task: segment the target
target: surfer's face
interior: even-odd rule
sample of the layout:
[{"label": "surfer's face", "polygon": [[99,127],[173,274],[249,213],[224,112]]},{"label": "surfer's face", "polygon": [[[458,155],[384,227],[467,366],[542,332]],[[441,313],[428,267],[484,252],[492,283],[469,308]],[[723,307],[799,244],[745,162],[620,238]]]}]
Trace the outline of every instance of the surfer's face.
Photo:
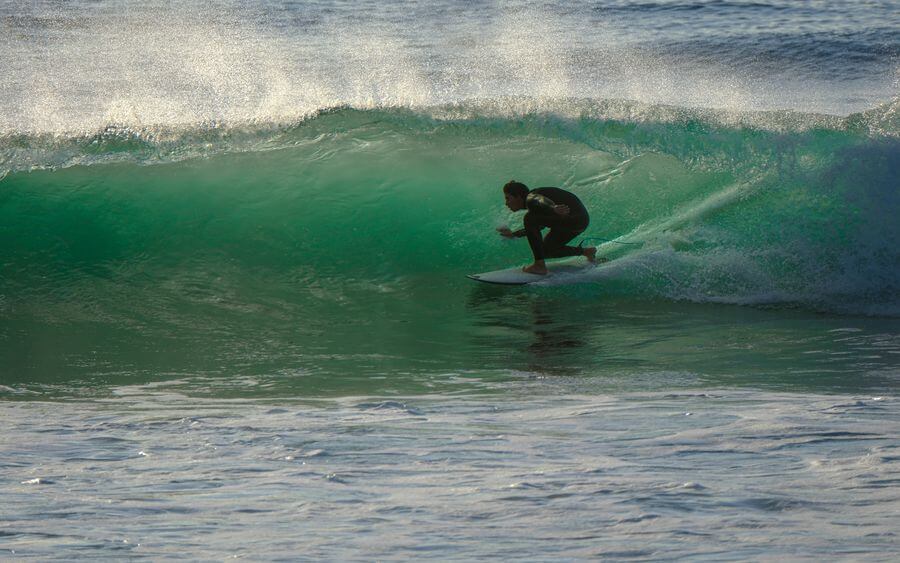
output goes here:
[{"label": "surfer's face", "polygon": [[508,193],[504,193],[506,206],[512,211],[518,211],[525,208],[524,199]]}]

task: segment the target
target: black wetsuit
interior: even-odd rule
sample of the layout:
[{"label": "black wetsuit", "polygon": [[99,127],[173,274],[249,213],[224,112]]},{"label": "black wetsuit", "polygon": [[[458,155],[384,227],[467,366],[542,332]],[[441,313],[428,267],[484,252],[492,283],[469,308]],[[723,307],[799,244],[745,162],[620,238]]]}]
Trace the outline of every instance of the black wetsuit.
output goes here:
[{"label": "black wetsuit", "polygon": [[[530,191],[526,199],[527,212],[524,218],[524,228],[513,233],[516,237],[527,236],[535,260],[583,255],[583,249],[566,244],[585,230],[589,223],[589,215],[582,202],[573,193],[554,187],[541,187]],[[569,206],[569,213],[565,215],[558,215],[553,208],[556,204]],[[549,227],[550,231],[541,239],[541,230]]]}]

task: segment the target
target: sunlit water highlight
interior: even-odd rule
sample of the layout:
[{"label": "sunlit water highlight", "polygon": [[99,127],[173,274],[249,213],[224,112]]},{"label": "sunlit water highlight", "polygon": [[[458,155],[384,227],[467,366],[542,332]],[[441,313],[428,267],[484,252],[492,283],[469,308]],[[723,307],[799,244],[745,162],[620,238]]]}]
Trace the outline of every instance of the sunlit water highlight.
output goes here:
[{"label": "sunlit water highlight", "polygon": [[897,401],[890,397],[760,393],[731,390],[685,393],[559,395],[559,384],[539,380],[519,383],[492,397],[421,396],[384,399],[345,397],[335,401],[261,403],[188,398],[172,388],[121,388],[111,400],[89,404],[22,402],[4,405],[6,425],[0,469],[4,546],[7,556],[47,559],[66,553],[89,558],[180,558],[221,558],[328,560],[433,557],[444,559],[516,558],[535,559],[667,559],[688,557],[743,560],[772,557],[890,560],[897,547],[895,519],[900,462]]}]

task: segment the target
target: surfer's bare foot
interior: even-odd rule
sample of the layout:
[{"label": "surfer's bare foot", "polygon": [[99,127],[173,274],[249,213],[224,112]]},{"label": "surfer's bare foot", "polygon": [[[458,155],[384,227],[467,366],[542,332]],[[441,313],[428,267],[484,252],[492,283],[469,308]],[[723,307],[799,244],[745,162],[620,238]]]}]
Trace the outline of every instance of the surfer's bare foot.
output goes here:
[{"label": "surfer's bare foot", "polygon": [[540,263],[536,263],[529,266],[523,267],[521,271],[528,273],[540,275],[547,275],[548,271],[545,265]]}]

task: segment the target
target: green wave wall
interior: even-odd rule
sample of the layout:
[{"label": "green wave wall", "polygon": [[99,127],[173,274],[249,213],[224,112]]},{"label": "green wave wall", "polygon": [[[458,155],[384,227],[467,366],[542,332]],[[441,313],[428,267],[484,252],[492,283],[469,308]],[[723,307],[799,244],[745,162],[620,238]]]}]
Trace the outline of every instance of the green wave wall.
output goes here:
[{"label": "green wave wall", "polygon": [[900,145],[892,125],[897,104],[877,109],[877,119],[862,114],[844,119],[782,113],[730,116],[660,107],[643,109],[640,119],[628,118],[629,106],[614,116],[536,112],[512,116],[459,106],[438,111],[336,109],[289,126],[259,124],[227,129],[208,124],[189,131],[148,133],[111,129],[97,134],[55,138],[20,136],[3,139],[5,176],[0,182],[0,292],[4,314],[55,323],[79,319],[106,319],[110,324],[168,331],[202,324],[209,307],[236,314],[251,325],[302,313],[312,325],[349,321],[362,300],[398,300],[407,284],[429,280],[441,300],[468,288],[463,274],[527,262],[530,254],[524,241],[502,241],[493,228],[521,220],[504,209],[499,186],[513,177],[532,186],[559,185],[580,195],[593,215],[588,235],[632,244],[604,243],[599,252],[615,261],[565,291],[685,300],[801,307],[845,313],[894,316],[900,314],[900,242],[898,180]]}]

